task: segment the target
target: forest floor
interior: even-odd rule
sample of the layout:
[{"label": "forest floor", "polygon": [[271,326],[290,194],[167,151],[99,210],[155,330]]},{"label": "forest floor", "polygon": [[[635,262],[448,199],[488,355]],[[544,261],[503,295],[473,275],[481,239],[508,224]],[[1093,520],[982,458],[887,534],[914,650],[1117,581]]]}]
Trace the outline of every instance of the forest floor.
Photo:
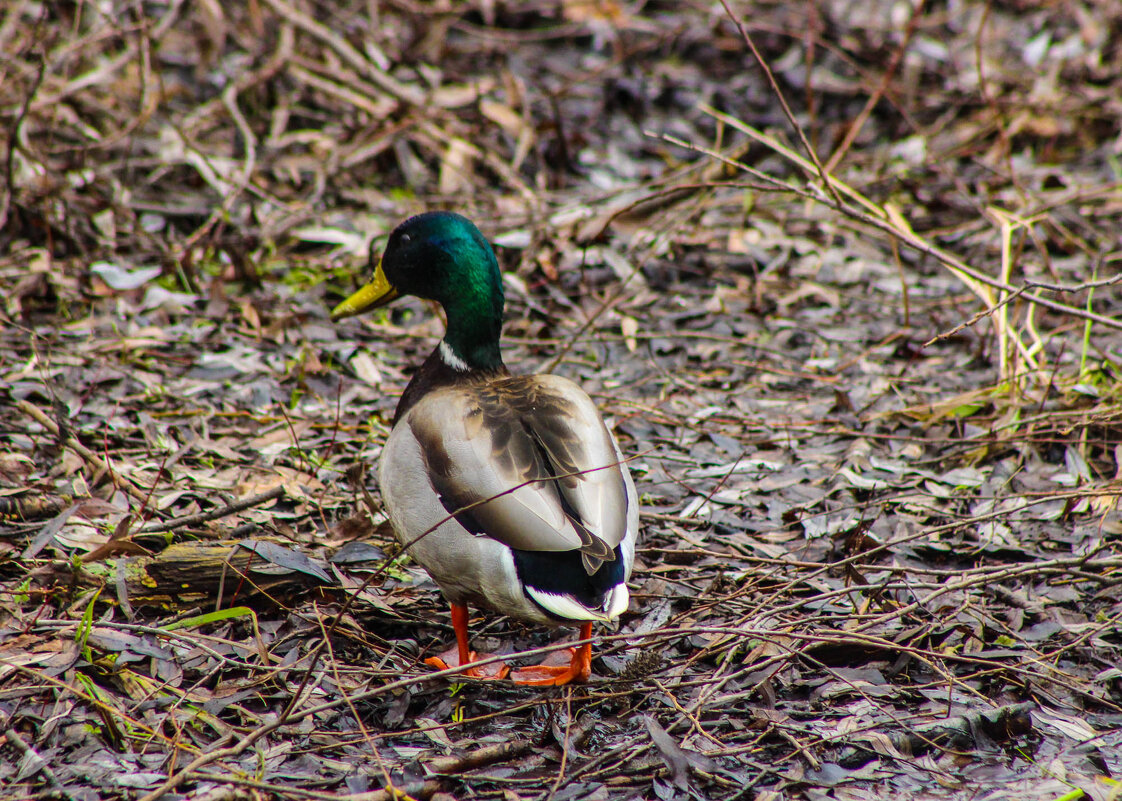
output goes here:
[{"label": "forest floor", "polygon": [[[315,3],[308,0],[63,3],[11,0],[0,18],[0,798],[363,799],[1120,799],[1122,783],[1122,5],[1069,3],[777,2],[686,3],[573,0]],[[331,324],[328,310],[369,275],[367,256],[405,216],[436,207],[468,214],[494,243],[506,276],[505,360],[518,372],[554,371],[579,381],[601,406],[630,462],[643,505],[631,606],[615,631],[597,630],[591,682],[545,689],[434,676],[422,661],[452,641],[449,612],[427,574],[391,546],[372,469],[407,377],[443,335],[439,315],[415,298],[368,317]],[[471,619],[476,646],[508,654],[564,645],[576,632],[527,627],[483,610]]]}]

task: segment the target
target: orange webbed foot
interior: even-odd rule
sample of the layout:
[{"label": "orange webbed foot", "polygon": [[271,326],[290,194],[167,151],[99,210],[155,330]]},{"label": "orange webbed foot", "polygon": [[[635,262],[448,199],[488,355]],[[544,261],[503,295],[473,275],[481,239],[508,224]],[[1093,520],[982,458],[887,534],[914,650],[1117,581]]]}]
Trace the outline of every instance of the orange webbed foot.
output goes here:
[{"label": "orange webbed foot", "polygon": [[482,665],[474,666],[474,662],[492,657],[493,654],[470,651],[466,663],[461,662],[458,648],[454,646],[438,656],[430,657],[424,660],[426,664],[438,670],[442,670],[461,667],[464,676],[477,679],[490,680],[499,680],[504,679],[511,673],[511,667],[502,662],[495,662]]},{"label": "orange webbed foot", "polygon": [[591,675],[590,666],[581,666],[574,663],[567,666],[542,665],[530,666],[513,670],[510,675],[511,680],[519,685],[538,686],[557,686],[572,683],[584,683]]},{"label": "orange webbed foot", "polygon": [[[515,669],[511,674],[511,679],[518,684],[533,686],[557,686],[572,683],[583,683],[591,677],[591,644],[587,643],[578,647],[555,652],[545,659],[542,664]],[[591,624],[582,627],[581,636],[586,639],[591,636]]]}]

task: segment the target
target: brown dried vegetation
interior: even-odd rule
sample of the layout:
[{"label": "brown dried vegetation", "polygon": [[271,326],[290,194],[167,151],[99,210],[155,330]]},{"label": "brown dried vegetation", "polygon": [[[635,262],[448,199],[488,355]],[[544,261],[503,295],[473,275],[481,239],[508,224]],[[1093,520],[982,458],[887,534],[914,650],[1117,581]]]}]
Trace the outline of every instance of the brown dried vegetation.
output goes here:
[{"label": "brown dried vegetation", "polygon": [[[1122,769],[1122,382],[1122,197],[1118,167],[1122,88],[1122,7],[1107,3],[624,3],[575,0],[316,3],[305,0],[63,3],[10,0],[0,21],[0,798],[313,798],[468,797],[516,799],[988,797],[1118,798]],[[390,548],[370,471],[404,380],[442,334],[439,319],[415,300],[372,319],[330,325],[326,310],[364,276],[366,251],[408,214],[438,206],[468,213],[493,240],[508,275],[507,361],[521,371],[554,370],[580,380],[602,404],[629,456],[645,508],[632,605],[617,633],[601,632],[591,684],[545,691],[436,677],[419,662],[452,636],[440,598],[421,570]],[[563,645],[561,636],[481,615],[473,627],[482,648],[526,651]]]}]

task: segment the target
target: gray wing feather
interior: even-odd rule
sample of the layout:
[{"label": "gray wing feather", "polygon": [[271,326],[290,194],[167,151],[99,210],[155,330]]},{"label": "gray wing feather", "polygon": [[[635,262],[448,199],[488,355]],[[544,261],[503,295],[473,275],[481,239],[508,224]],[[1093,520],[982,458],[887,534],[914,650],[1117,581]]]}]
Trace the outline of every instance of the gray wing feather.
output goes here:
[{"label": "gray wing feather", "polygon": [[580,550],[586,555],[585,566],[593,571],[601,561],[614,559],[613,550],[626,536],[628,507],[627,489],[615,444],[591,399],[576,384],[555,375],[513,377],[483,385],[451,388],[430,393],[410,411],[405,420],[418,443],[434,488],[450,511],[462,510],[477,530],[513,548],[544,551]]}]

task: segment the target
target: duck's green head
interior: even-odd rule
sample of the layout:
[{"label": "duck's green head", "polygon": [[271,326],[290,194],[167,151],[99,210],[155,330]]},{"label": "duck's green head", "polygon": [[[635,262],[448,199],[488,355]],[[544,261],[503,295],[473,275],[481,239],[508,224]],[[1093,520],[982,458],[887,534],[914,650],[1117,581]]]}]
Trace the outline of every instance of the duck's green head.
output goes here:
[{"label": "duck's green head", "polygon": [[331,318],[337,320],[385,305],[400,295],[412,295],[439,302],[445,310],[448,326],[445,342],[455,358],[471,369],[498,367],[502,364],[499,347],[504,298],[501,273],[491,246],[473,223],[459,214],[441,211],[417,215],[400,224],[391,234],[381,258],[376,264],[373,280],[341,303],[332,311]]}]

